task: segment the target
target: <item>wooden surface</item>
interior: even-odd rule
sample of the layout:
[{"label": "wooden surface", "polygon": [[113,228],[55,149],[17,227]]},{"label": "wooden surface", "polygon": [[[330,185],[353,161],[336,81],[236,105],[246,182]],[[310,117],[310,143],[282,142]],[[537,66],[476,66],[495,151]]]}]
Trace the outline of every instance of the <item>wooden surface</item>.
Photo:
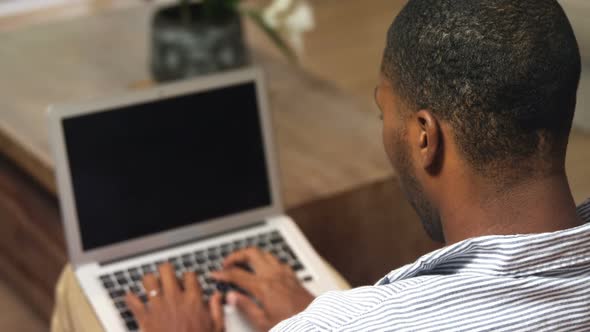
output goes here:
[{"label": "wooden surface", "polygon": [[67,260],[65,245],[56,198],[47,193],[27,176],[4,158],[0,157],[0,272],[2,279],[6,280],[13,290],[41,316],[46,319],[50,316],[53,303],[53,288],[62,267]]},{"label": "wooden surface", "polygon": [[0,316],[0,330],[5,331],[34,332],[47,331],[47,323],[31,311],[28,305],[11,286],[4,282],[0,282],[0,312],[3,312]]},{"label": "wooden surface", "polygon": [[373,107],[366,110],[373,112],[378,111],[372,100],[374,89],[377,83],[381,61],[386,39],[386,32],[395,17],[407,0],[311,0],[318,21],[317,28],[305,35],[306,49],[302,64],[305,68],[316,75],[333,83],[344,91],[359,96],[368,102]]},{"label": "wooden surface", "polygon": [[[30,27],[22,31],[1,33],[0,56],[0,91],[4,91],[0,103],[0,151],[29,173],[51,192],[55,192],[52,157],[49,148],[44,112],[48,105],[100,97],[128,90],[134,83],[148,78],[148,52],[147,41],[150,11],[142,8],[122,10],[81,20],[74,20],[43,26]],[[282,172],[283,192],[287,206],[293,206],[353,188],[391,175],[391,170],[382,151],[380,140],[380,123],[374,114],[359,111],[368,106],[329,85],[262,53],[256,53],[254,59],[267,73]]]}]

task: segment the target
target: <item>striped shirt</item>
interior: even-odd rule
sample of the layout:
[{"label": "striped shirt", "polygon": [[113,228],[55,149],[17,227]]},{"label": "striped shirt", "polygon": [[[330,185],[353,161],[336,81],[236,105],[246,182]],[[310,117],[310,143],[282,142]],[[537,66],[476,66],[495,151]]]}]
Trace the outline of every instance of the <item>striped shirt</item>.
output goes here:
[{"label": "striped shirt", "polygon": [[[529,235],[487,236],[466,240],[425,255],[412,264],[403,267],[390,273],[374,286],[357,288],[349,291],[330,292],[317,298],[305,311],[277,325],[272,331],[590,331],[590,224],[586,224],[575,228],[551,233]],[[578,213],[585,223],[590,223],[590,201],[578,207]]]}]

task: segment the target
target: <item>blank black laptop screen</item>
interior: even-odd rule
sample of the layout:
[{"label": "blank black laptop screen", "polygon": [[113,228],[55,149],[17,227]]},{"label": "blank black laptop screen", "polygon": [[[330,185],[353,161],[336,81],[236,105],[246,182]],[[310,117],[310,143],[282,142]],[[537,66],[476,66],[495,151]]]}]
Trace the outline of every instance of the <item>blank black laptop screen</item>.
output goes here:
[{"label": "blank black laptop screen", "polygon": [[64,119],[63,125],[83,248],[88,250],[224,216],[271,205],[271,193],[255,86],[254,82],[152,102]]}]

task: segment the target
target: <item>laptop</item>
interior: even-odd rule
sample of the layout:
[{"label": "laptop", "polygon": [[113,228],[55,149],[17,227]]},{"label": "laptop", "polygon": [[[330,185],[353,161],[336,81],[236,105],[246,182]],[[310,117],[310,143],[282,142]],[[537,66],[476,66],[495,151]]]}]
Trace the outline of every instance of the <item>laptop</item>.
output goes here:
[{"label": "laptop", "polygon": [[[271,120],[262,72],[253,68],[138,91],[108,99],[84,103],[50,107],[48,114],[63,221],[70,260],[80,285],[106,331],[137,331],[137,323],[124,302],[125,292],[132,291],[147,300],[141,281],[143,274],[157,271],[157,265],[167,261],[173,264],[179,277],[186,271],[197,271],[206,298],[219,286],[207,276],[209,271],[219,269],[224,258],[233,251],[252,246],[271,252],[285,264],[290,265],[306,288],[316,295],[339,288],[336,280],[293,221],[284,213],[280,193],[279,174],[275,157]],[[234,307],[225,306],[227,331],[252,331],[251,327]]]}]

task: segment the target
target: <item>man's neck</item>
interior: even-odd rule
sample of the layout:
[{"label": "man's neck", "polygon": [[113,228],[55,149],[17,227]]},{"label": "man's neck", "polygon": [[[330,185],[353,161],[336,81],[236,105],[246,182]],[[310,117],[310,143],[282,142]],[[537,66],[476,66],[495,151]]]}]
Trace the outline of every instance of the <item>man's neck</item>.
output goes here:
[{"label": "man's neck", "polygon": [[565,172],[541,178],[519,183],[505,190],[500,190],[496,187],[489,185],[467,185],[463,188],[458,188],[457,194],[447,200],[441,210],[441,215],[447,245],[469,238],[488,235],[528,234],[552,232],[582,225],[582,221],[577,214],[574,200],[571,193]]}]

